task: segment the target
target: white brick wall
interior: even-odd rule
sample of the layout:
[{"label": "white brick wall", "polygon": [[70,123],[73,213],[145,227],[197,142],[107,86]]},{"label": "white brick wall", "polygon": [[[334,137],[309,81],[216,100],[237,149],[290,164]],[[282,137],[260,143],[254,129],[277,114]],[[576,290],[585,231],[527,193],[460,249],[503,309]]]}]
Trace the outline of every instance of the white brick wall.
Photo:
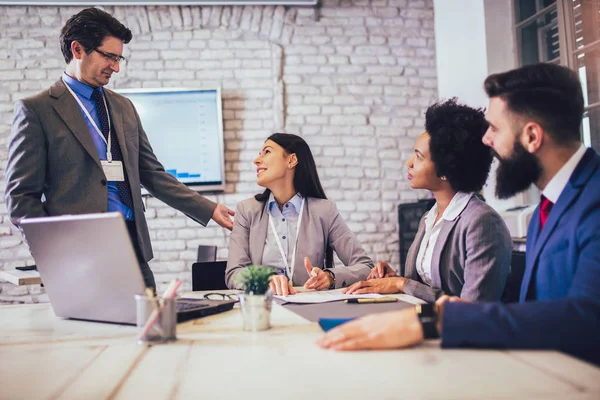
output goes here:
[{"label": "white brick wall", "polygon": [[[232,207],[239,201],[258,192],[252,161],[266,137],[277,130],[303,135],[313,150],[325,190],[372,257],[391,261],[397,268],[399,260],[396,206],[400,203],[413,201],[428,194],[411,190],[406,180],[404,163],[412,151],[414,140],[423,130],[423,111],[436,97],[437,87],[434,50],[433,7],[431,0],[325,0],[321,9],[273,6],[201,7],[186,6],[108,7],[109,11],[132,29],[135,38],[124,49],[128,61],[110,83],[113,88],[144,87],[222,87],[227,187],[225,193],[208,197]],[[8,141],[14,101],[46,88],[59,78],[64,66],[57,39],[60,28],[80,7],[24,7],[0,6],[0,177],[4,179]],[[184,288],[190,289],[190,270],[198,244],[218,245],[218,258],[227,258],[228,233],[213,223],[203,228],[158,200],[147,199],[147,216],[156,257],[151,263],[160,287],[175,277],[185,279]],[[9,224],[4,201],[5,183],[0,188],[0,270],[34,263],[17,230]],[[42,290],[35,286],[19,288],[0,282],[0,301],[34,302],[47,300]]]}]

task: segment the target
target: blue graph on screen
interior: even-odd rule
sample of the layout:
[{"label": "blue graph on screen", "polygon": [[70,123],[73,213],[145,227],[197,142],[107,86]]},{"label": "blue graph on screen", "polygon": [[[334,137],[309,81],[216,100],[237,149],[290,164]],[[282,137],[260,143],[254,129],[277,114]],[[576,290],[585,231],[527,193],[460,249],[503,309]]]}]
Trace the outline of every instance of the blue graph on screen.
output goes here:
[{"label": "blue graph on screen", "polygon": [[220,90],[207,90],[129,89],[118,92],[129,98],[135,106],[154,152],[166,171],[181,182],[199,188],[208,187],[212,190],[224,188],[224,172],[223,139]]}]

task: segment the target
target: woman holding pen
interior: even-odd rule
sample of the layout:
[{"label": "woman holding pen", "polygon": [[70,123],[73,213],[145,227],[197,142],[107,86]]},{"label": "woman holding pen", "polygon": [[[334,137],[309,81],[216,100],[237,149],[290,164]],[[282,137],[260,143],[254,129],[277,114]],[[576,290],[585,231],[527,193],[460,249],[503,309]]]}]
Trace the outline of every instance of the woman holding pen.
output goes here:
[{"label": "woman holding pen", "polygon": [[408,178],[411,188],[431,191],[437,203],[422,217],[415,239],[408,252],[404,276],[398,276],[388,263],[379,262],[365,281],[359,282],[346,289],[346,293],[354,294],[371,293],[406,293],[432,303],[441,295],[446,294],[474,301],[492,301],[501,299],[508,274],[512,251],[512,243],[508,229],[499,214],[477,196],[477,192],[481,190],[488,176],[492,160],[491,152],[481,141],[488,127],[483,112],[457,103],[455,98],[445,102],[431,105],[426,112],[425,132],[417,139],[412,157],[407,160]]},{"label": "woman holding pen", "polygon": [[[374,264],[339,214],[335,204],[327,198],[321,185],[312,153],[308,145],[301,137],[292,134],[276,133],[267,138],[255,162],[257,173],[257,184],[265,188],[265,192],[238,203],[233,231],[230,237],[228,262],[225,277],[228,288],[237,288],[236,277],[243,269],[252,264],[270,265],[276,268],[276,274],[271,279],[271,288],[276,295],[296,294],[292,286],[303,285],[306,289],[322,290],[344,287],[367,278]],[[346,266],[345,268],[333,268],[333,250]]]}]

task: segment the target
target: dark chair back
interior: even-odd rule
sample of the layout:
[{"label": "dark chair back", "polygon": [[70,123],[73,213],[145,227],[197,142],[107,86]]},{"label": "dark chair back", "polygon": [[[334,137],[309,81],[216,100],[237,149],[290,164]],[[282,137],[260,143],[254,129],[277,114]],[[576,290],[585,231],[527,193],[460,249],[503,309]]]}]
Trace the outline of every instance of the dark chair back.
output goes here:
[{"label": "dark chair back", "polygon": [[225,283],[225,271],[227,263],[226,261],[215,261],[211,262],[197,262],[192,265],[192,291],[215,290],[223,290],[228,289]]},{"label": "dark chair back", "polygon": [[523,278],[526,264],[525,257],[525,253],[520,251],[513,251],[511,259],[511,263],[510,270],[502,297],[502,302],[509,303],[514,302],[518,302]]},{"label": "dark chair back", "polygon": [[435,204],[435,199],[426,199],[413,203],[399,204],[398,207],[399,237],[400,265],[400,270],[401,276],[404,276],[405,266],[408,251],[416,235],[421,217]]},{"label": "dark chair back", "polygon": [[217,246],[198,245],[198,249],[197,258],[197,262],[212,262],[216,261],[217,253]]}]

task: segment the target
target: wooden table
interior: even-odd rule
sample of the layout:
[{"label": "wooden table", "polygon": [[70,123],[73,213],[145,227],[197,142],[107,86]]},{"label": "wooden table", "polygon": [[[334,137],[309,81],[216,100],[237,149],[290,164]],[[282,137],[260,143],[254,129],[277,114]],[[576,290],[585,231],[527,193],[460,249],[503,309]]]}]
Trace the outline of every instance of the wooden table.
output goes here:
[{"label": "wooden table", "polygon": [[136,344],[136,327],[58,319],[48,304],[0,306],[0,399],[217,399],[303,399],[310,398],[379,399],[440,399],[455,398],[470,399],[495,398],[600,399],[600,369],[557,352],[441,350],[438,342],[431,342],[403,351],[358,352],[341,353],[319,349],[314,341],[323,334],[318,327],[275,303],[272,314],[272,330],[258,333],[243,332],[240,309],[178,325],[176,343],[148,346]]}]

